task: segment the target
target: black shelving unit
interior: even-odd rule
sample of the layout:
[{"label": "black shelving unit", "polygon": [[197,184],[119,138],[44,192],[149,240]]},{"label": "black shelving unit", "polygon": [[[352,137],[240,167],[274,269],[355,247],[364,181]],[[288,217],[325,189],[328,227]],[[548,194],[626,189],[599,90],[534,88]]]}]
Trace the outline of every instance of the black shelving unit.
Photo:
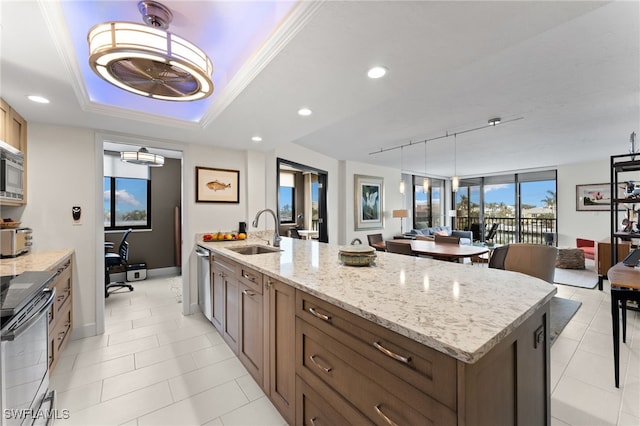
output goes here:
[{"label": "black shelving unit", "polygon": [[[620,198],[620,193],[619,188],[628,181],[634,181],[632,177],[627,175],[628,179],[625,179],[625,173],[636,172],[640,172],[640,154],[625,154],[611,156],[611,211],[611,226],[610,230],[611,240],[611,264],[615,265],[618,254],[618,245],[619,241],[628,241],[632,239],[640,239],[640,232],[622,232],[618,229],[622,220],[620,207],[622,204],[625,208],[625,217],[631,220],[632,216],[630,212],[635,211],[634,207],[637,203],[640,208],[640,194],[636,196],[627,196]],[[634,222],[639,225],[639,214],[633,217]],[[640,174],[634,177],[639,180],[640,185]]]}]

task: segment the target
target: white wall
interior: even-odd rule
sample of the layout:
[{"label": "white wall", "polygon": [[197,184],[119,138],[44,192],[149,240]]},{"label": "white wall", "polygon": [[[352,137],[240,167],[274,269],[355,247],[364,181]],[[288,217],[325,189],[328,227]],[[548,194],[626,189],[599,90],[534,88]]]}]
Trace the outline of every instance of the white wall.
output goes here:
[{"label": "white wall", "polygon": [[600,161],[567,165],[558,167],[557,180],[557,199],[558,227],[559,231],[558,238],[558,247],[575,247],[577,237],[598,241],[610,236],[610,211],[576,211],[576,185],[606,183],[610,182],[610,174],[609,157]]},{"label": "white wall", "polygon": [[[94,132],[86,129],[69,128],[30,123],[28,129],[28,164],[27,168],[28,188],[27,204],[20,218],[24,225],[34,229],[33,251],[41,251],[72,247],[75,251],[73,278],[74,284],[74,296],[73,301],[74,321],[77,326],[74,335],[94,335],[95,320],[96,276],[95,205],[96,191],[102,189],[95,186],[95,155]],[[71,211],[73,205],[82,207],[81,225],[73,225]]]},{"label": "white wall", "polygon": [[[401,229],[400,219],[392,217],[392,210],[397,209],[407,208],[408,204],[403,200],[407,197],[411,197],[411,184],[405,184],[405,195],[403,196],[399,191],[401,175],[399,170],[390,168],[369,165],[357,162],[343,161],[344,180],[341,186],[340,194],[344,208],[339,214],[340,221],[345,224],[343,237],[339,244],[345,244],[351,242],[354,238],[358,238],[367,245],[367,234],[382,233],[384,239],[390,239],[399,234]],[[355,231],[355,198],[354,175],[364,175],[384,178],[383,208],[384,228],[380,230]],[[407,230],[408,221],[406,217],[403,221],[403,230]]]}]

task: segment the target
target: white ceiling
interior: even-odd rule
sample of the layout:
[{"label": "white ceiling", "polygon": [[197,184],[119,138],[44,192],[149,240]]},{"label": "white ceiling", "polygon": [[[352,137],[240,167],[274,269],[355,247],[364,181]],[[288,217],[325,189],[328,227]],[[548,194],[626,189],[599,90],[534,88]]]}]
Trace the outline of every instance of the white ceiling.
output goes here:
[{"label": "white ceiling", "polygon": [[[175,119],[181,107],[178,103],[158,101],[165,117],[91,102],[81,70],[87,57],[74,48],[92,25],[106,21],[106,15],[136,12],[136,1],[97,1],[102,12],[65,24],[74,2],[1,1],[1,95],[29,121],[62,124],[144,137],[242,149],[271,150],[283,143],[295,143],[334,158],[400,168],[401,150],[369,155],[378,150],[456,133],[456,173],[462,177],[596,160],[627,152],[629,136],[640,125],[640,2],[548,1],[455,1],[301,2],[264,42],[261,38],[233,75],[226,75],[199,122]],[[170,29],[204,48],[211,36],[207,22],[215,21],[216,1],[165,1],[176,17]],[[426,171],[434,176],[451,176],[454,172],[454,137],[428,142]],[[425,171],[424,143],[402,149],[402,169],[420,174]],[[380,64],[390,69],[386,77],[375,81],[365,77],[368,67]],[[462,131],[483,126],[493,117],[514,121],[468,133]],[[39,94],[52,99],[49,105],[34,104],[25,99],[28,94]],[[300,118],[295,112],[303,105],[315,111],[310,117]],[[227,11],[235,4],[246,8],[247,2],[223,2]],[[259,145],[249,139],[258,134],[264,139]],[[225,29],[231,37],[237,25]],[[214,77],[217,57],[208,51],[214,63]]]}]

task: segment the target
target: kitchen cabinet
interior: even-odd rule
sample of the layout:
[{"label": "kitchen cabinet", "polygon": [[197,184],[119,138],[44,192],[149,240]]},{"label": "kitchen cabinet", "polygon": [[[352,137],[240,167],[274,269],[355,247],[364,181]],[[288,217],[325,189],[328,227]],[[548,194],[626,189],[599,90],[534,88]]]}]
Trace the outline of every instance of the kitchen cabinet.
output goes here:
[{"label": "kitchen cabinet", "polygon": [[263,295],[259,292],[240,281],[239,286],[239,329],[238,344],[238,357],[258,384],[263,388],[263,354],[264,350],[263,329]]},{"label": "kitchen cabinet", "polygon": [[514,424],[523,419],[529,424],[550,424],[550,393],[542,391],[549,385],[548,328],[549,308],[548,303],[474,364],[469,364],[432,349],[296,289],[296,318],[295,322],[296,352],[297,401],[296,424],[323,424],[344,423],[339,416],[351,423],[364,424],[427,424],[440,425],[463,424],[467,425]]},{"label": "kitchen cabinet", "polygon": [[27,196],[27,123],[25,119],[5,101],[0,98],[0,139],[10,145],[19,150],[24,154],[23,163],[23,199],[19,201],[15,200],[0,200],[0,205],[6,205],[13,206],[26,204]]},{"label": "kitchen cabinet", "polygon": [[293,424],[295,417],[295,336],[294,332],[295,318],[295,288],[271,277],[265,277],[265,321],[267,325],[266,330],[268,334],[266,348],[268,361],[265,374],[265,385],[264,389],[274,405],[289,424]]},{"label": "kitchen cabinet", "polygon": [[238,265],[231,261],[215,254],[212,269],[214,275],[212,293],[212,317],[214,326],[218,326],[222,336],[225,341],[236,354],[238,353],[239,321],[239,283],[237,277],[237,273]]},{"label": "kitchen cabinet", "polygon": [[215,328],[222,334],[224,333],[225,299],[225,289],[227,288],[226,281],[230,278],[234,278],[236,274],[234,263],[225,262],[220,256],[214,255],[210,270],[212,275],[211,283],[212,287],[211,295],[212,299],[211,305],[212,307],[212,322]]},{"label": "kitchen cabinet", "polygon": [[48,270],[57,274],[50,286],[51,289],[55,288],[56,294],[53,304],[49,312],[49,369],[51,373],[56,365],[59,358],[60,354],[68,343],[73,326],[73,306],[72,257],[68,256]]}]

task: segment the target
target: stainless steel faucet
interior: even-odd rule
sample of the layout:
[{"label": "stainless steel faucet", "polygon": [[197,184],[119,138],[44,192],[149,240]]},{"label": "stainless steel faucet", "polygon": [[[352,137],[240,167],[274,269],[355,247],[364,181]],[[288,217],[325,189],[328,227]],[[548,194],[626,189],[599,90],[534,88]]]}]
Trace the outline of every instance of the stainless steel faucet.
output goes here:
[{"label": "stainless steel faucet", "polygon": [[258,221],[261,214],[267,212],[271,214],[274,220],[275,229],[273,241],[273,247],[280,247],[281,238],[279,234],[279,225],[277,217],[274,211],[270,209],[263,209],[257,213],[252,223],[253,228],[258,228]]}]

